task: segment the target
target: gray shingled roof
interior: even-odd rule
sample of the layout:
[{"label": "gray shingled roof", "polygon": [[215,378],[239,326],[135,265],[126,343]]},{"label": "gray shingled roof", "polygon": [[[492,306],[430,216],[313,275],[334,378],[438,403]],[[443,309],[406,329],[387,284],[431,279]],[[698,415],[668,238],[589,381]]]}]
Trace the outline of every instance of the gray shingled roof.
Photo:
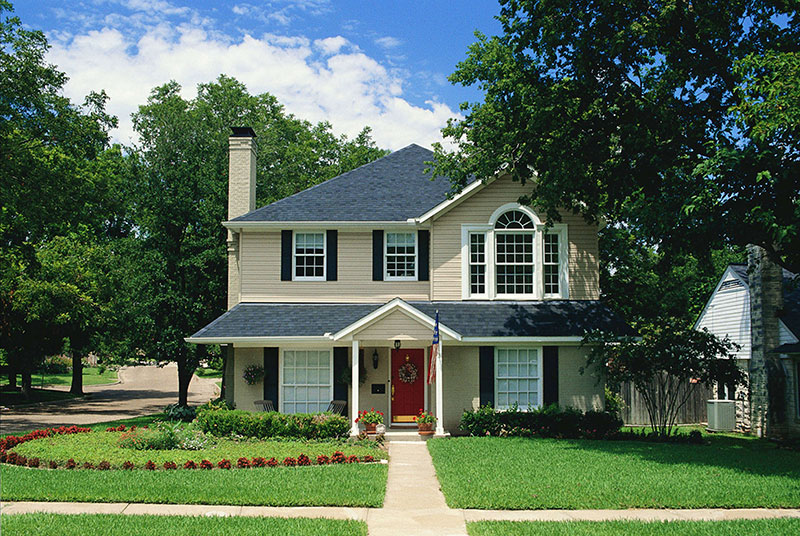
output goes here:
[{"label": "gray shingled roof", "polygon": [[[599,301],[544,301],[532,302],[407,302],[433,319],[437,308],[440,313],[440,323],[467,337],[532,336],[552,337],[561,336],[581,336],[587,331],[595,329],[633,335],[631,328]],[[192,338],[214,338],[318,336],[337,332],[379,308],[384,304],[296,304],[274,303],[240,303],[193,335]]]},{"label": "gray shingled roof", "polygon": [[288,197],[233,219],[238,222],[278,221],[401,221],[420,216],[447,199],[451,186],[448,177],[438,177],[431,182],[431,173],[424,173],[426,163],[434,160],[434,152],[413,144],[391,154]]},{"label": "gray shingled roof", "polygon": [[[783,268],[784,296],[784,307],[783,313],[780,318],[789,330],[800,340],[800,286],[794,281],[797,275]],[[743,264],[730,264],[730,268],[749,285],[749,280],[747,270],[747,265]]]}]

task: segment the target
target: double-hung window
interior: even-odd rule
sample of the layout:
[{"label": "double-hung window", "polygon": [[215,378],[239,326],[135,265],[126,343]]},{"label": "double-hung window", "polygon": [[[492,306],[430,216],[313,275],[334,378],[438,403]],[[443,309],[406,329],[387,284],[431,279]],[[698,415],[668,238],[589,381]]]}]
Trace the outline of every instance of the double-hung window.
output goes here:
[{"label": "double-hung window", "polygon": [[404,280],[408,281],[417,279],[417,249],[416,240],[417,234],[414,232],[387,232],[385,243],[385,280],[396,280],[400,281]]},{"label": "double-hung window", "polygon": [[333,395],[332,387],[333,383],[332,357],[330,350],[284,350],[281,372],[281,390],[280,397],[283,413],[312,413],[325,411],[329,405]]},{"label": "double-hung window", "polygon": [[543,236],[543,288],[545,296],[556,296],[560,295],[560,250],[559,241],[560,235],[557,233],[545,233]]},{"label": "double-hung window", "polygon": [[294,280],[325,281],[325,233],[319,232],[304,232],[306,233],[294,232],[294,254],[293,258],[294,268]]},{"label": "double-hung window", "polygon": [[496,221],[494,235],[495,241],[496,295],[532,295],[534,291],[534,244],[535,230],[534,223],[528,215],[518,210],[511,210],[501,215]]},{"label": "double-hung window", "polygon": [[486,294],[486,277],[487,273],[486,252],[486,232],[469,232],[469,292],[471,296],[480,296]]},{"label": "double-hung window", "polygon": [[519,409],[525,411],[541,406],[541,353],[539,349],[508,348],[495,348],[495,408],[500,409],[507,409],[517,404]]}]

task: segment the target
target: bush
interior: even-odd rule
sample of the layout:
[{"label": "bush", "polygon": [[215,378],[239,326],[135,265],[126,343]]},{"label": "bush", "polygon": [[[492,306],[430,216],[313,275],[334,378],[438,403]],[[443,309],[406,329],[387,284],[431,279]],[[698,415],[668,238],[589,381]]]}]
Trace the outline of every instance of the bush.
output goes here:
[{"label": "bush", "polygon": [[196,409],[188,406],[182,406],[176,403],[168,405],[164,408],[164,412],[168,420],[175,421],[190,422],[195,419],[196,413]]},{"label": "bush", "polygon": [[221,469],[229,469],[231,468],[231,464],[229,460],[223,458],[223,459],[218,462],[217,466]]},{"label": "bush", "polygon": [[145,464],[145,466],[144,466],[146,470],[151,470],[151,471],[156,469],[156,467],[155,463],[150,460],[148,460]]},{"label": "bush", "polygon": [[71,359],[65,356],[53,356],[45,359],[37,369],[38,372],[45,374],[66,374],[71,372],[72,368],[72,363]]},{"label": "bush", "polygon": [[267,461],[265,458],[261,457],[253,457],[251,465],[254,467],[266,467],[267,465]]},{"label": "bush", "polygon": [[110,462],[103,460],[98,464],[97,469],[100,470],[109,470],[111,469]]},{"label": "bush", "polygon": [[330,459],[330,463],[335,464],[339,464],[346,463],[346,458],[344,454],[340,451],[335,451],[337,452],[334,452]]},{"label": "bush", "polygon": [[307,466],[311,465],[310,459],[309,459],[307,455],[303,454],[300,454],[297,459],[297,462],[298,466]]},{"label": "bush", "polygon": [[343,437],[349,433],[349,422],[344,416],[330,414],[283,414],[275,412],[262,412],[256,413],[240,410],[204,410],[198,413],[196,425],[204,432],[220,437],[235,435],[263,439],[275,437],[310,439],[327,439]]},{"label": "bush", "polygon": [[135,466],[134,465],[133,463],[129,461],[125,461],[122,465],[122,469],[127,470],[133,470]]},{"label": "bush", "polygon": [[66,464],[66,468],[69,469],[75,469],[76,467],[76,463],[73,458],[71,458],[67,460]]},{"label": "bush", "polygon": [[166,470],[174,470],[178,468],[177,464],[176,463],[171,461],[166,461],[168,462],[164,462],[163,467]]},{"label": "bush", "polygon": [[134,428],[122,433],[118,441],[118,446],[122,448],[131,448],[137,450],[170,450],[174,449],[189,450],[201,450],[214,443],[212,438],[206,437],[203,433],[192,426],[179,423],[160,423],[155,424],[154,428]]},{"label": "bush", "polygon": [[297,461],[295,458],[291,457],[286,457],[283,462],[284,465],[288,467],[293,467],[297,465]]},{"label": "bush", "polygon": [[56,461],[52,460],[50,461],[49,462],[49,468],[52,469],[56,469],[58,468],[58,464]]},{"label": "bush", "polygon": [[221,398],[217,398],[209,401],[195,408],[197,414],[203,411],[208,411],[229,410],[234,409],[225,399]]},{"label": "bush", "polygon": [[320,465],[326,465],[330,463],[330,459],[328,456],[324,455],[319,455],[317,458],[317,464]]},{"label": "bush", "polygon": [[530,411],[521,411],[516,407],[501,411],[495,411],[490,405],[482,406],[478,410],[464,412],[460,425],[461,430],[472,436],[508,436],[574,438],[607,438],[619,432],[623,423],[619,418],[606,412],[590,411],[585,414],[575,408],[561,408],[554,404],[532,410]]},{"label": "bush", "polygon": [[38,468],[40,465],[40,459],[37,457],[33,457],[29,459],[28,460],[27,466],[33,468]]},{"label": "bush", "polygon": [[201,469],[206,469],[208,470],[213,469],[213,464],[208,460],[205,460],[205,459],[201,461],[200,466]]},{"label": "bush", "polygon": [[250,468],[251,464],[249,460],[245,457],[240,457],[237,461],[237,467],[240,468]]},{"label": "bush", "polygon": [[197,469],[198,466],[197,465],[193,460],[189,460],[184,464],[183,468],[186,469]]}]

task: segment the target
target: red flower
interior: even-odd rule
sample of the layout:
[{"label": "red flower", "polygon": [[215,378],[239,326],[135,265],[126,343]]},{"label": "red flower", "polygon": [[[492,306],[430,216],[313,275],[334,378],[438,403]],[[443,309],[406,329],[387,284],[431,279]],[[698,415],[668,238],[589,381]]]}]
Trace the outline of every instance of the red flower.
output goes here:
[{"label": "red flower", "polygon": [[237,467],[240,468],[250,468],[251,466],[250,462],[249,461],[246,457],[240,457],[237,461]]},{"label": "red flower", "polygon": [[288,467],[292,467],[297,465],[297,461],[295,458],[291,457],[286,457],[283,462],[284,465]]},{"label": "red flower", "polygon": [[148,470],[154,470],[156,469],[156,465],[150,460],[148,460],[145,465],[145,469]]},{"label": "red flower", "polygon": [[231,465],[230,461],[226,459],[223,459],[218,462],[217,466],[221,469],[230,469]]},{"label": "red flower", "polygon": [[304,454],[300,454],[297,459],[297,462],[299,466],[307,466],[311,465],[310,459]]},{"label": "red flower", "polygon": [[195,469],[197,468],[197,464],[192,460],[187,460],[189,461],[186,461],[183,467],[185,469]]},{"label": "red flower", "polygon": [[203,460],[201,461],[200,466],[201,469],[205,469],[209,470],[213,469],[213,464],[208,460]]},{"label": "red flower", "polygon": [[278,461],[273,457],[272,457],[265,463],[270,467],[275,467],[278,465]]},{"label": "red flower", "polygon": [[326,465],[331,462],[327,455],[319,455],[317,458],[317,464],[320,465]]}]

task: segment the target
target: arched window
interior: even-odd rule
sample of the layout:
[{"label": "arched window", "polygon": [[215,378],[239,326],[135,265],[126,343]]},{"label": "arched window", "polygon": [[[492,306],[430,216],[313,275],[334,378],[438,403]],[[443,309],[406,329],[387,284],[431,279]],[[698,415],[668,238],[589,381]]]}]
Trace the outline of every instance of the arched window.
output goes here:
[{"label": "arched window", "polygon": [[495,260],[496,292],[497,296],[520,295],[532,295],[534,291],[534,245],[535,227],[533,222],[529,216],[520,210],[509,210],[498,217],[495,223],[494,241],[495,245]]},{"label": "arched window", "polygon": [[533,222],[529,216],[523,212],[518,210],[510,210],[500,215],[495,222],[495,229],[515,229],[519,230],[528,229],[532,230],[535,228]]}]

